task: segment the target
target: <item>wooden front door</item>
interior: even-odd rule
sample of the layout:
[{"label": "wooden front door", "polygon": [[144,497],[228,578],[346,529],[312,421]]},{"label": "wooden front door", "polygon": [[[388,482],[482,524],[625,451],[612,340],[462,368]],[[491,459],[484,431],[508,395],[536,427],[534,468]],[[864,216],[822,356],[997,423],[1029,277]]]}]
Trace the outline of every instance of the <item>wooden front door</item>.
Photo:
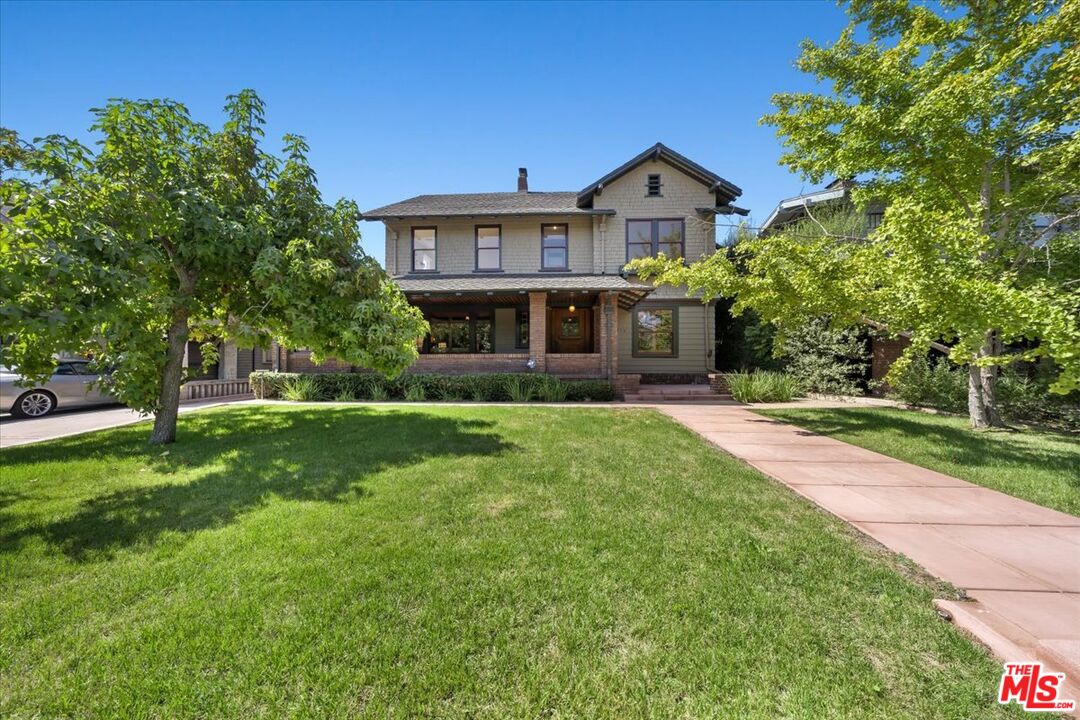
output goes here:
[{"label": "wooden front door", "polygon": [[549,313],[548,332],[548,352],[557,353],[587,353],[593,351],[592,327],[592,308],[578,308],[571,312],[568,308],[551,308]]}]

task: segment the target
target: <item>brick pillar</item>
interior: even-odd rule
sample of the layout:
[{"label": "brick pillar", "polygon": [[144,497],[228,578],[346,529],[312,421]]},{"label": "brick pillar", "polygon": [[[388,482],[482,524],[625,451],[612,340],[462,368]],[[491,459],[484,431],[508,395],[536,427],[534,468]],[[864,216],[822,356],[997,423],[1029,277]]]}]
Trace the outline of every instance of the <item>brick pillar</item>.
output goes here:
[{"label": "brick pillar", "polygon": [[547,330],[546,325],[547,303],[547,294],[543,292],[529,292],[529,356],[535,363],[534,372],[546,372],[546,346]]},{"label": "brick pillar", "polygon": [[618,374],[618,293],[607,292],[600,295],[600,306],[599,329],[601,361],[605,375],[614,381]]},{"label": "brick pillar", "polygon": [[[882,381],[888,372],[891,366],[901,355],[910,344],[910,340],[904,337],[892,338],[873,338],[872,343],[872,353],[871,376],[873,380]],[[883,392],[884,388],[880,387],[875,390],[878,394]]]}]

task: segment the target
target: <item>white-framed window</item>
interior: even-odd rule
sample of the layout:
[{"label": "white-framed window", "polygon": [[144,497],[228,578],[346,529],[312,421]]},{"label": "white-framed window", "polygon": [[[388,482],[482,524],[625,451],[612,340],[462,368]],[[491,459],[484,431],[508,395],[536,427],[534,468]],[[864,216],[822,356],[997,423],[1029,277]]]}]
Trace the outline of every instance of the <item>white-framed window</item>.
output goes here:
[{"label": "white-framed window", "polygon": [[435,272],[437,268],[437,229],[433,227],[412,227],[412,271],[417,272]]},{"label": "white-framed window", "polygon": [[501,225],[476,225],[475,230],[476,256],[476,269],[480,271],[494,271],[501,270]]}]

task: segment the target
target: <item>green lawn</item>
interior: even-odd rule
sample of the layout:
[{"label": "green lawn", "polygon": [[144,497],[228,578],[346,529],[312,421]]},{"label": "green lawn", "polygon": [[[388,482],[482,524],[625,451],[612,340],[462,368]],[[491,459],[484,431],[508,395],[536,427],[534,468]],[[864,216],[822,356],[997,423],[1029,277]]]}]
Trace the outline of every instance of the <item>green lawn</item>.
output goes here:
[{"label": "green lawn", "polygon": [[1021,715],[993,701],[1001,666],[936,615],[930,600],[949,589],[929,585],[908,565],[657,413],[641,410],[477,407],[409,408],[250,406],[182,415],[179,443],[166,452],[146,446],[146,424],[0,452],[0,717],[465,717],[978,718]]},{"label": "green lawn", "polygon": [[1080,436],[1033,430],[971,431],[965,418],[889,408],[844,408],[840,409],[792,409],[758,410],[761,414],[786,421],[812,431],[831,436],[871,450],[1074,515],[1080,515]]}]

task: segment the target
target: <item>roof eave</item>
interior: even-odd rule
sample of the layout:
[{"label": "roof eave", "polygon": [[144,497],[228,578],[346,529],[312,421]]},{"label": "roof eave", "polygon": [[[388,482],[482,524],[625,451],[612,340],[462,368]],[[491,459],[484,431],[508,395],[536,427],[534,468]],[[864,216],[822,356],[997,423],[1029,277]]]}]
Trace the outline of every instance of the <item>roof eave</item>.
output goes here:
[{"label": "roof eave", "polygon": [[571,217],[601,215],[612,215],[616,214],[614,210],[604,210],[580,209],[570,210],[530,211],[529,212],[461,213],[434,213],[418,214],[376,213],[372,214],[366,213],[361,214],[360,220],[371,221],[410,220],[487,218],[496,217],[540,217],[567,216]]},{"label": "roof eave", "polygon": [[588,186],[578,193],[577,203],[579,207],[587,205],[595,194],[599,194],[605,185],[617,179],[644,162],[651,160],[662,160],[708,186],[710,192],[719,192],[731,200],[743,194],[740,188],[659,142]]}]

